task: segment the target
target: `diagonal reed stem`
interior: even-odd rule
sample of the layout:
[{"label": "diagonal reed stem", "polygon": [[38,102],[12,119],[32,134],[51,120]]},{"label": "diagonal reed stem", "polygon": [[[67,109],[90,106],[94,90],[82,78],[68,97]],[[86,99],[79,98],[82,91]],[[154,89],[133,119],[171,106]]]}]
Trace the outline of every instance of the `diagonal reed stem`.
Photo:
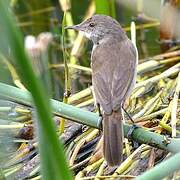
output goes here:
[{"label": "diagonal reed stem", "polygon": [[[61,102],[51,99],[51,105],[53,113],[61,117],[72,120],[76,122],[88,125],[97,128],[101,128],[101,119],[98,115],[97,113],[90,112]],[[170,138],[168,139],[164,136],[157,133],[152,132],[148,131],[143,128],[138,127],[133,131],[132,136],[131,138],[135,141],[139,142],[140,143],[148,144],[154,147],[163,149],[169,151],[173,153],[176,153],[180,151],[180,139],[178,138]],[[0,97],[5,98],[9,100],[17,102],[25,105],[32,106],[32,99],[30,93],[27,91],[22,90],[18,88],[2,83],[0,83]],[[128,134],[128,133],[133,127],[134,126],[128,124],[124,124],[124,133],[126,138]]]}]

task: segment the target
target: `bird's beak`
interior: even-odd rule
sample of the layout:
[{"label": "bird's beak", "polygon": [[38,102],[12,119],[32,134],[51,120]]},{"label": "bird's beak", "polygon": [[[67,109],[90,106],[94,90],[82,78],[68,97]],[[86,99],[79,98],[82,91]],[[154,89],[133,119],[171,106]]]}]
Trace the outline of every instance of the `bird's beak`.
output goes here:
[{"label": "bird's beak", "polygon": [[81,30],[80,27],[80,25],[75,25],[71,26],[68,26],[63,29],[68,29]]}]

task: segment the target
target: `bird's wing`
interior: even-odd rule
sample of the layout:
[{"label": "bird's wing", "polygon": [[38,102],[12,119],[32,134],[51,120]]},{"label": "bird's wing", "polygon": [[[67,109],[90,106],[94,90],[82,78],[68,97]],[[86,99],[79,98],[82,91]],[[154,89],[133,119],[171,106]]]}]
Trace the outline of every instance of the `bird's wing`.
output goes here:
[{"label": "bird's wing", "polygon": [[[119,52],[120,56],[120,57],[119,61],[117,58],[117,64],[117,65],[114,69],[114,71],[112,83],[112,94],[111,92],[112,98],[112,106],[113,110],[116,110],[120,108],[121,104],[122,103],[123,103],[130,94],[134,85],[135,85],[136,75],[136,63],[137,65],[136,58],[136,51],[134,46],[130,40],[127,40],[121,47]],[[118,62],[122,62],[120,63],[118,63]]]},{"label": "bird's wing", "polygon": [[129,89],[132,84],[134,77],[135,73],[136,61],[136,54],[135,49],[132,44],[130,40],[126,40],[120,43],[119,42],[111,44],[107,44],[103,46],[102,45],[94,49],[91,59],[92,59],[92,79],[96,101],[96,102],[100,104],[102,108],[105,113],[110,114],[114,110],[118,110],[123,102],[124,102],[129,92]]}]

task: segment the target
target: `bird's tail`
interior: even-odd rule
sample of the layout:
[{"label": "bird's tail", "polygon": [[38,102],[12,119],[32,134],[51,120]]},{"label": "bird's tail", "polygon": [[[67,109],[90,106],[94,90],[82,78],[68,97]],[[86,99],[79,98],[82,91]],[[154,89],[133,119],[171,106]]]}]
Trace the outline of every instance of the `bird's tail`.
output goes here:
[{"label": "bird's tail", "polygon": [[120,111],[115,112],[113,111],[114,112],[110,115],[108,115],[104,114],[103,119],[103,137],[104,135],[103,142],[103,146],[104,156],[108,164],[111,166],[119,165],[122,161],[123,149],[123,121],[122,112]]}]

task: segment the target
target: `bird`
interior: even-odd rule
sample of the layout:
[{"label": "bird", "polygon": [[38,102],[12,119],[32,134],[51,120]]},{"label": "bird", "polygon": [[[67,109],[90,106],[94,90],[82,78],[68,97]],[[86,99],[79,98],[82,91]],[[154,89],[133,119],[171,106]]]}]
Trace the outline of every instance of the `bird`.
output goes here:
[{"label": "bird", "polygon": [[103,154],[106,161],[109,166],[116,166],[121,164],[123,159],[123,141],[124,137],[123,130],[123,108],[125,101],[130,95],[133,88],[135,84],[136,78],[137,52],[135,47],[122,28],[118,21],[109,16],[96,14],[79,24],[67,27],[66,29],[73,29],[81,32],[89,39],[93,42],[93,46],[91,54],[92,81],[93,89],[93,94],[95,99],[96,105],[101,107],[102,114],[103,140]]}]

